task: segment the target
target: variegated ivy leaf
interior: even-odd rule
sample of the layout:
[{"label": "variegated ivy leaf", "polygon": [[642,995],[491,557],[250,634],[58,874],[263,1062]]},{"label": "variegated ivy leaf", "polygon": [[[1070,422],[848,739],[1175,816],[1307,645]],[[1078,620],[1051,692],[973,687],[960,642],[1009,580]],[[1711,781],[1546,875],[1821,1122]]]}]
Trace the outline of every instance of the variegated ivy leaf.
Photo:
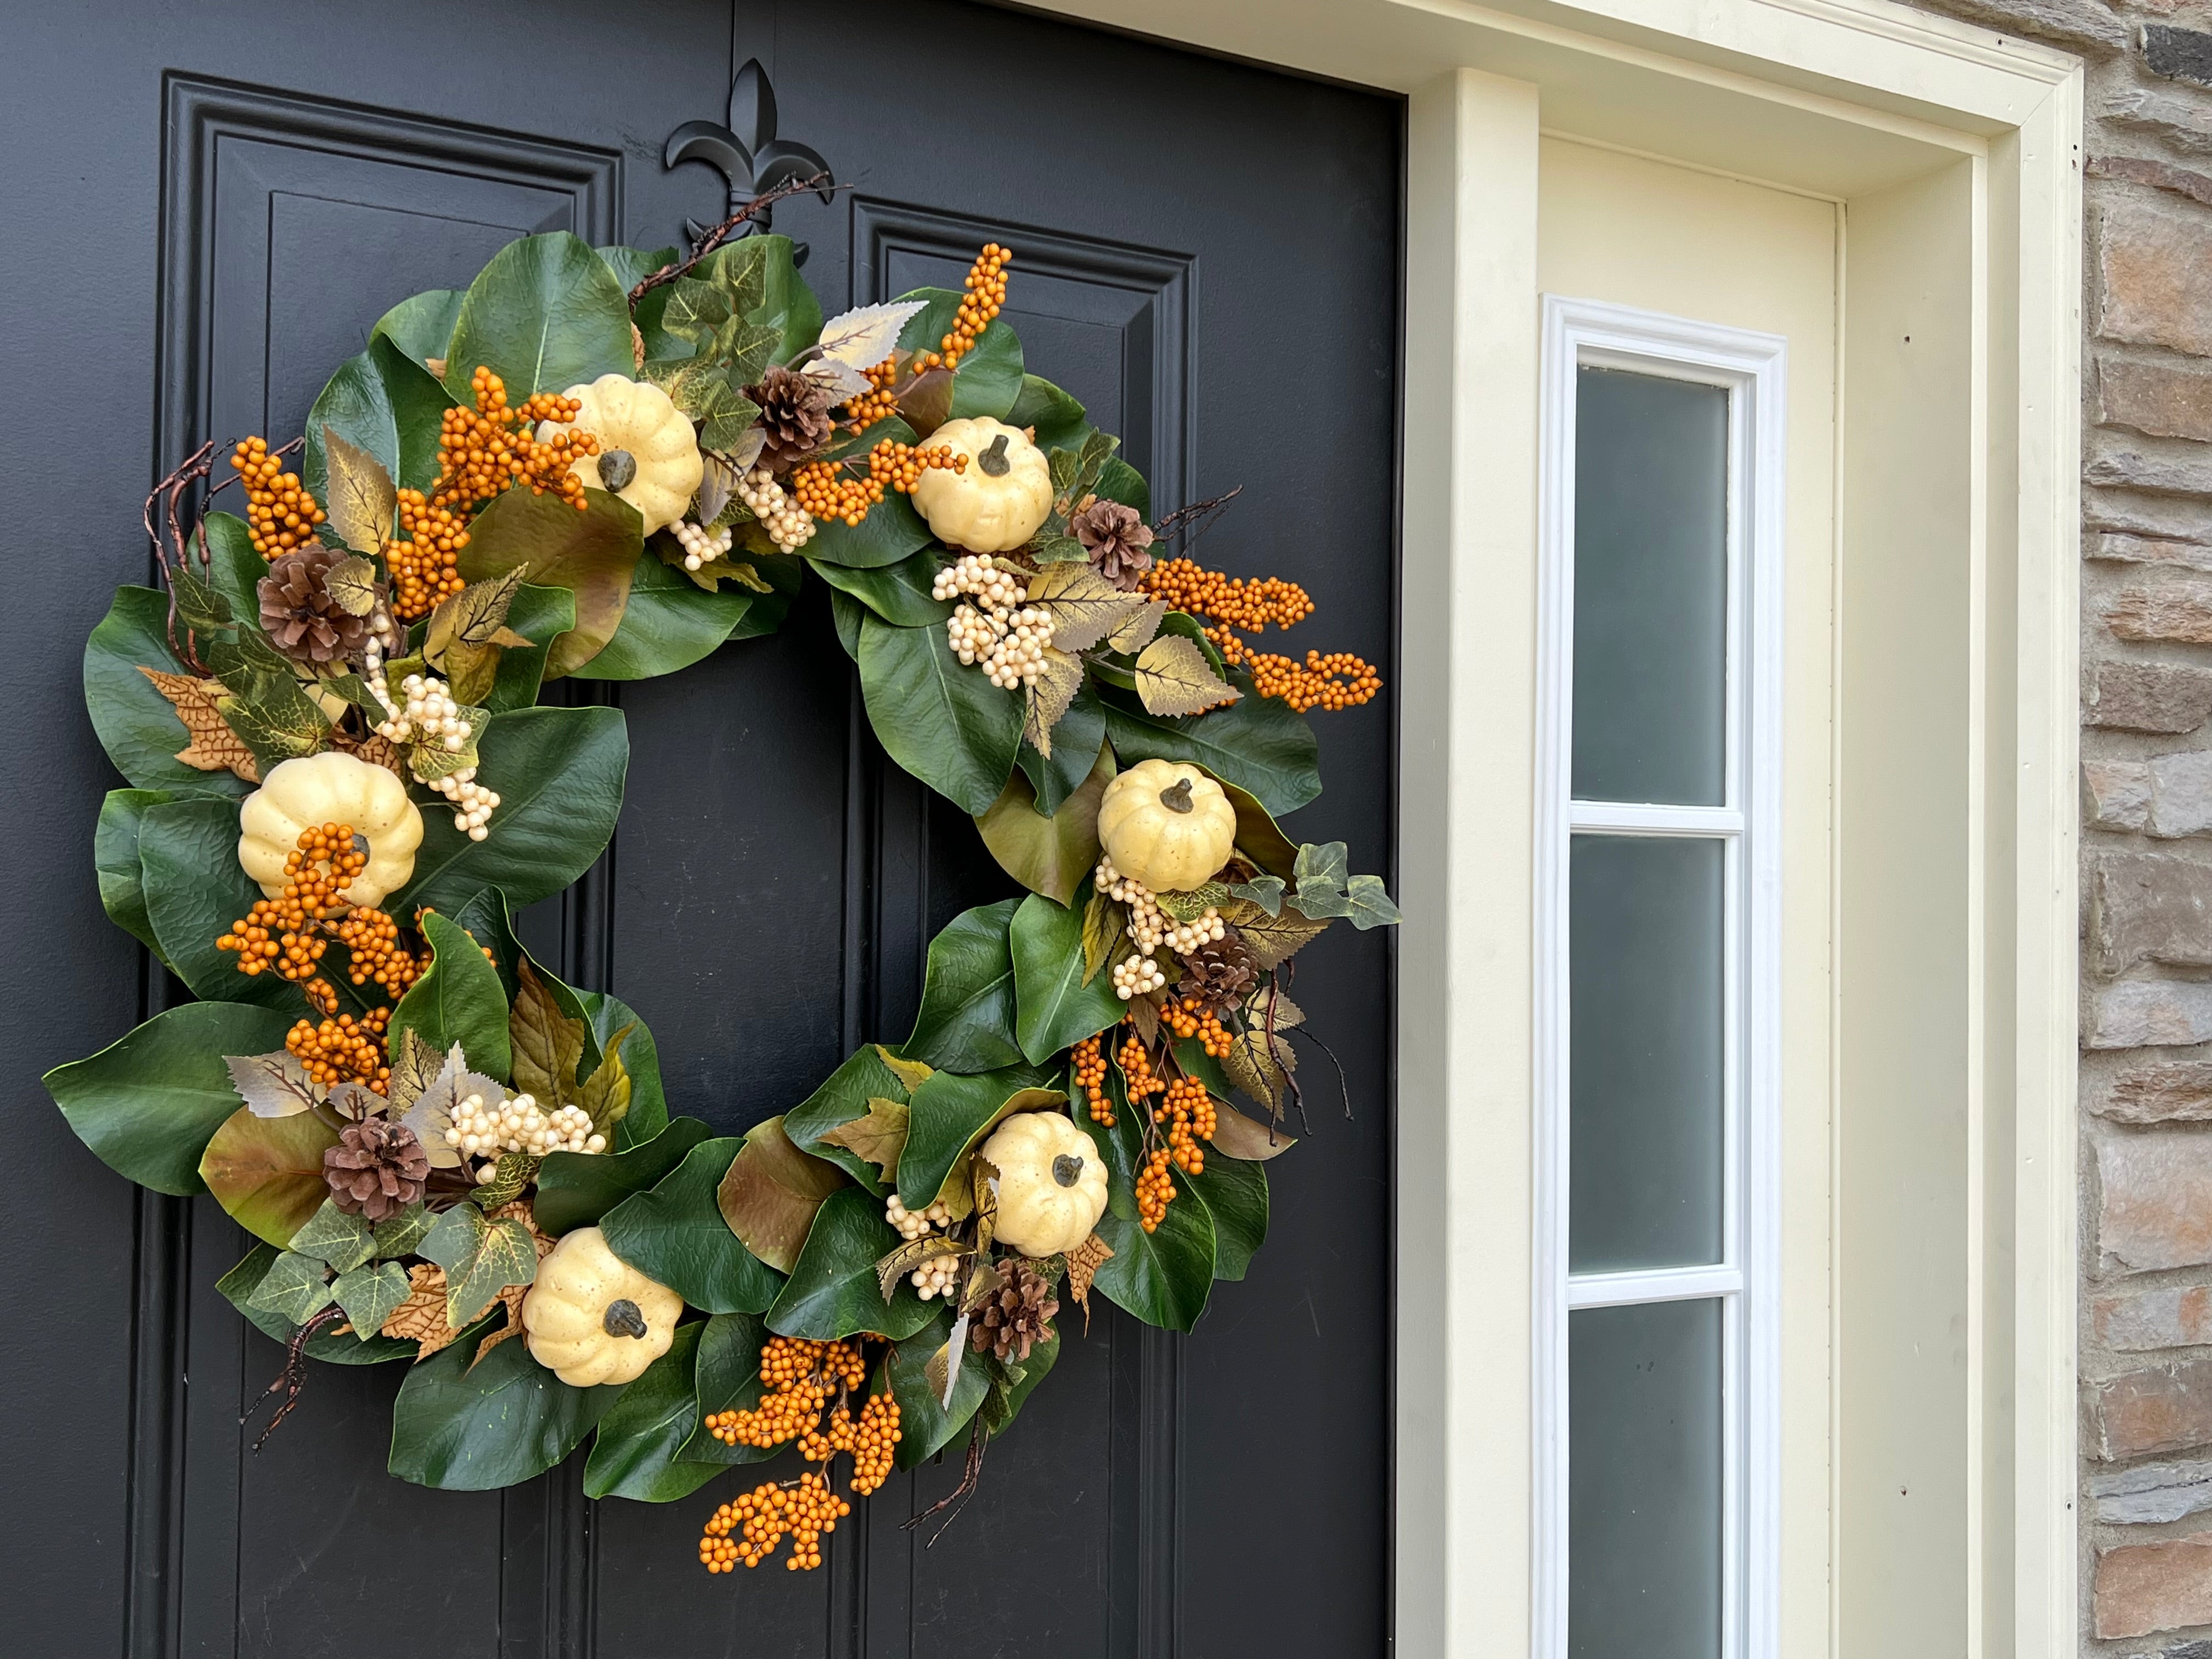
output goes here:
[{"label": "variegated ivy leaf", "polygon": [[377,1334],[383,1324],[411,1292],[408,1273],[396,1262],[386,1261],[373,1266],[362,1266],[340,1274],[330,1289],[359,1339],[364,1341]]},{"label": "variegated ivy leaf", "polygon": [[1230,884],[1227,890],[1231,895],[1248,900],[1260,907],[1270,918],[1279,915],[1286,886],[1281,878],[1268,874],[1261,874],[1249,883]]},{"label": "variegated ivy leaf", "polygon": [[298,1060],[286,1050],[252,1056],[224,1056],[224,1062],[239,1097],[255,1117],[284,1118],[308,1111],[323,1099],[322,1092],[308,1077]]},{"label": "variegated ivy leaf", "polygon": [[1133,672],[1138,694],[1148,713],[1164,716],[1193,715],[1240,698],[1241,693],[1218,677],[1199,646],[1184,635],[1174,635],[1155,639],[1136,659]]},{"label": "variegated ivy leaf", "polygon": [[1292,872],[1302,895],[1311,890],[1333,889],[1341,891],[1348,880],[1348,846],[1343,842],[1320,844],[1304,844],[1298,848]]},{"label": "variegated ivy leaf", "polygon": [[1346,914],[1356,929],[1363,931],[1378,926],[1396,925],[1403,918],[1389,895],[1380,878],[1373,875],[1354,875],[1348,884]]},{"label": "variegated ivy leaf", "polygon": [[512,1217],[492,1222],[473,1204],[459,1204],[443,1212],[420,1243],[418,1253],[444,1269],[447,1283],[447,1321],[455,1330],[464,1328],[486,1310],[505,1288],[534,1283],[538,1258],[531,1230],[520,1219]]},{"label": "variegated ivy leaf", "polygon": [[324,433],[327,471],[325,511],[331,531],[349,548],[364,552],[381,549],[393,525],[398,497],[394,483],[379,460],[366,450],[352,445],[325,424]]},{"label": "variegated ivy leaf", "polygon": [[418,1201],[378,1225],[374,1230],[375,1253],[379,1259],[392,1259],[411,1253],[435,1219],[425,1205]]},{"label": "variegated ivy leaf", "polygon": [[247,1301],[247,1306],[274,1314],[295,1325],[304,1325],[333,1300],[324,1263],[312,1257],[288,1250],[278,1254]]},{"label": "variegated ivy leaf", "polygon": [[1124,592],[1086,562],[1048,564],[1030,584],[1026,597],[1029,604],[1044,605],[1054,622],[1054,645],[1064,652],[1079,652],[1096,646],[1149,603],[1144,594]]},{"label": "variegated ivy leaf", "polygon": [[1196,921],[1207,908],[1221,908],[1229,903],[1231,896],[1231,890],[1220,883],[1209,881],[1197,888],[1183,891],[1163,891],[1153,895],[1158,908],[1177,921],[1186,923]]},{"label": "variegated ivy leaf", "polygon": [[479,744],[483,727],[492,718],[488,709],[464,705],[459,708],[459,717],[471,724],[471,734],[458,750],[441,743],[419,742],[407,745],[410,770],[416,781],[427,785],[479,764]]},{"label": "variegated ivy leaf", "polygon": [[1051,732],[1066,714],[1084,678],[1082,660],[1055,646],[1047,645],[1037,677],[1026,687],[1023,736],[1042,758],[1051,758]]},{"label": "variegated ivy leaf", "polygon": [[497,1158],[492,1181],[477,1186],[470,1194],[471,1200],[488,1212],[520,1198],[534,1180],[543,1158],[529,1152],[505,1152]]},{"label": "variegated ivy leaf", "polygon": [[897,301],[857,307],[830,319],[822,327],[817,348],[823,361],[840,364],[856,371],[870,368],[891,356],[904,323],[925,307],[925,301]]},{"label": "variegated ivy leaf", "polygon": [[293,1235],[289,1248],[295,1252],[315,1257],[339,1273],[348,1272],[370,1259],[374,1253],[374,1230],[362,1217],[341,1210],[328,1199]]}]

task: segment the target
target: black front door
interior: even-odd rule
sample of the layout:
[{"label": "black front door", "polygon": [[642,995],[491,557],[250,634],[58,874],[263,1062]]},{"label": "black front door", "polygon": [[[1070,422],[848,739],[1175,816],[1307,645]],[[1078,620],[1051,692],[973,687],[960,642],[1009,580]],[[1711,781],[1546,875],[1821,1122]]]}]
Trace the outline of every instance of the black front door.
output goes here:
[{"label": "black front door", "polygon": [[[785,135],[820,149],[850,192],[778,210],[831,309],[956,279],[985,240],[1016,250],[1009,308],[1032,368],[1071,389],[1152,480],[1158,510],[1245,486],[1206,548],[1209,564],[1302,581],[1320,606],[1310,643],[1393,665],[1401,105],[1376,97],[969,3],[658,0],[652,7],[410,0],[291,9],[94,0],[15,21],[0,85],[6,121],[0,445],[10,490],[0,756],[9,866],[0,1021],[13,1109],[0,1229],[8,1273],[8,1652],[32,1655],[912,1656],[1381,1655],[1389,1634],[1391,1018],[1387,935],[1338,930],[1302,960],[1299,994],[1343,1063],[1348,1115],[1317,1088],[1311,1137],[1273,1169],[1276,1217],[1267,1249],[1184,1340],[1103,1310],[988,1461],[982,1492],[933,1549],[899,1523],[957,1482],[957,1457],[895,1480],[831,1540],[823,1571],[706,1576],[692,1550],[704,1514],[758,1475],[743,1469],[671,1506],[583,1500],[572,1468],[503,1494],[424,1492],[383,1472],[393,1367],[316,1369],[301,1410],[257,1455],[237,1422],[280,1358],[212,1289],[246,1245],[214,1204],[136,1194],[73,1139],[36,1082],[181,993],[100,915],[89,836],[110,774],[77,699],[77,653],[114,585],[149,576],[137,516],[145,484],[203,437],[296,433],[320,382],[399,297],[466,281],[506,240],[546,228],[651,247],[719,213],[725,185],[704,166],[661,167],[670,129],[722,113],[735,67],[757,56],[774,77]],[[652,1022],[672,1106],[732,1132],[798,1102],[860,1041],[905,1033],[929,936],[958,909],[1012,892],[962,816],[880,757],[817,588],[777,634],[614,695],[629,713],[634,762],[619,836],[600,868],[529,921],[532,944],[572,983],[615,991]],[[1302,841],[1346,840],[1375,868],[1394,844],[1394,714],[1389,693],[1362,710],[1317,719],[1329,792],[1291,824]]]}]

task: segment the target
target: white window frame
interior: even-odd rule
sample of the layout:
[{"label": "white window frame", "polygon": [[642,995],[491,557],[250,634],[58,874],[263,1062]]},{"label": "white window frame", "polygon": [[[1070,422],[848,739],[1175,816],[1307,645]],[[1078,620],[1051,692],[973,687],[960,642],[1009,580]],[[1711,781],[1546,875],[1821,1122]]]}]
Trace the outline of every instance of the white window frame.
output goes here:
[{"label": "white window frame", "polygon": [[[1535,1503],[1533,1659],[1568,1659],[1569,1312],[1692,1298],[1723,1302],[1722,1659],[1772,1659],[1779,1644],[1780,848],[1787,342],[1779,337],[1598,302],[1546,295],[1542,312],[1539,522],[1534,1039],[1537,1160],[1534,1304]],[[1576,832],[1719,840],[1723,847],[1723,1244],[1718,1264],[1578,1275],[1569,1272],[1569,863]],[[1583,368],[1611,368],[1720,386],[1729,391],[1724,787],[1721,807],[1575,801],[1571,794],[1576,392]]]}]

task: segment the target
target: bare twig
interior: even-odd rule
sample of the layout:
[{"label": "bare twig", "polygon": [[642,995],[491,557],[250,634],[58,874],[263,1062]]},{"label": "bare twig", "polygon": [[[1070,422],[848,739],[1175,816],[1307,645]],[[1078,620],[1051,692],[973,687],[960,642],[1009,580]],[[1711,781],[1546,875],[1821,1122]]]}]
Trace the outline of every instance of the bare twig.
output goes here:
[{"label": "bare twig", "polygon": [[256,1453],[295,1408],[302,1392],[306,1371],[306,1346],[314,1335],[326,1326],[343,1322],[344,1315],[335,1303],[316,1313],[296,1330],[287,1346],[285,1362],[278,1375],[240,1420],[241,1426],[249,1421],[261,1403],[281,1392],[285,1397],[252,1445]]},{"label": "bare twig", "polygon": [[980,1474],[988,1436],[979,1421],[973,1428],[964,1462],[963,1480],[951,1494],[902,1523],[902,1530],[912,1530],[950,1506],[952,1512],[924,1544],[929,1549],[943,1537],[979,1487]]},{"label": "bare twig", "polygon": [[629,292],[628,301],[633,312],[647,293],[687,275],[700,261],[720,246],[737,229],[781,201],[795,195],[820,192],[849,187],[834,183],[827,173],[818,173],[808,179],[789,180],[746,202],[719,224],[711,228],[695,240],[687,257],[661,267],[640,280]]},{"label": "bare twig", "polygon": [[1187,555],[1188,550],[1242,491],[1241,483],[1221,495],[1192,504],[1164,516],[1153,528],[1155,539],[1164,544],[1172,544],[1181,538],[1182,545],[1177,550]]},{"label": "bare twig", "polygon": [[[210,439],[155,484],[146,499],[141,520],[168,592],[167,640],[173,655],[203,676],[210,672],[197,655],[196,641],[189,626],[181,642],[178,637],[177,575],[185,568],[196,542],[202,570],[212,568],[204,521],[215,495],[237,478],[235,474],[212,484],[198,504],[190,539],[182,525],[183,501],[194,484],[208,483],[215,471],[216,442]],[[272,454],[279,459],[303,447],[303,437],[276,449]],[[161,508],[167,537],[156,524],[156,507]]]}]

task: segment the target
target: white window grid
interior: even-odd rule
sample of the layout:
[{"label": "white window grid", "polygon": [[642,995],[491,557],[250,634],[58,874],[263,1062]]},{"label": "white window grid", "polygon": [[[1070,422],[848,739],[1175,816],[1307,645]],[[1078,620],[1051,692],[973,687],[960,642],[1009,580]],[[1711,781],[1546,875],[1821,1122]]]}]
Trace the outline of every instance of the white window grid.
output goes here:
[{"label": "white window grid", "polygon": [[[1575,1310],[1711,1298],[1722,1304],[1722,1649],[1715,1659],[1774,1659],[1778,1640],[1779,849],[1786,341],[1779,337],[1595,301],[1546,295],[1543,305],[1540,470],[1535,1017],[1537,1178],[1534,1378],[1535,1463],[1533,1659],[1569,1659],[1569,1313]],[[1723,1246],[1717,1263],[1596,1273],[1569,1271],[1569,1036],[1568,879],[1571,836],[1583,832],[1719,840],[1723,848]],[[1578,370],[1595,366],[1719,386],[1729,392],[1726,550],[1726,726],[1722,806],[1576,800],[1571,795],[1576,399]]]}]

